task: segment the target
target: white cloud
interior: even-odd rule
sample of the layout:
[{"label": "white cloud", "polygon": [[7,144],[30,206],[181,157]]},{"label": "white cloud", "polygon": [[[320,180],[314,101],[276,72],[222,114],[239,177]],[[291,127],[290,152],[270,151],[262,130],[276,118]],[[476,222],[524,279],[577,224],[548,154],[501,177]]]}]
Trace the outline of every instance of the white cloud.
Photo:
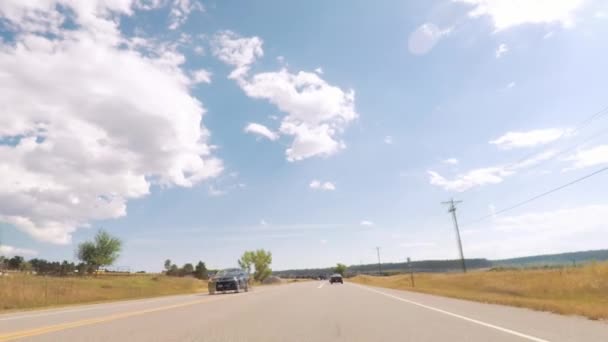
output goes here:
[{"label": "white cloud", "polygon": [[322,75],[324,73],[322,68],[321,67],[318,67],[314,70],[317,74]]},{"label": "white cloud", "polygon": [[491,144],[497,145],[500,149],[507,150],[515,148],[532,147],[547,144],[557,140],[568,134],[569,130],[565,129],[549,128],[551,129],[540,129],[522,132],[508,132],[496,139],[488,142]]},{"label": "white cloud", "polygon": [[503,54],[504,54],[509,51],[509,49],[507,45],[503,43],[501,43],[498,47],[495,53],[496,57],[497,58],[501,58]]},{"label": "white cloud", "polygon": [[408,40],[408,48],[411,53],[417,55],[423,55],[429,52],[441,38],[450,34],[453,28],[441,29],[432,23],[424,23],[411,33]]},{"label": "white cloud", "polygon": [[309,185],[310,188],[315,189],[319,189],[321,186],[321,182],[318,180],[313,180]]},{"label": "white cloud", "polygon": [[[60,32],[61,26],[68,17],[73,18],[80,25],[85,28],[96,31],[98,35],[108,39],[115,39],[116,25],[111,20],[112,14],[129,15],[133,14],[133,0],[116,0],[112,1],[92,0],[86,2],[69,0],[39,0],[37,1],[0,1],[0,16],[6,20],[4,24],[12,30],[26,32],[35,32],[40,33],[44,32],[56,34]],[[56,6],[63,6],[70,9],[74,14],[65,11],[58,11]],[[135,6],[139,8],[145,7]]]},{"label": "white cloud", "polygon": [[194,48],[194,52],[196,55],[203,56],[205,55],[205,48],[202,46],[197,46]]},{"label": "white cloud", "polygon": [[215,197],[222,196],[227,194],[227,191],[219,188],[213,185],[209,185],[208,188],[208,192],[209,196]]},{"label": "white cloud", "polygon": [[502,182],[506,176],[512,175],[513,171],[508,171],[501,167],[490,167],[486,168],[475,169],[463,174],[457,176],[451,180],[447,179],[434,171],[428,171],[430,178],[430,184],[441,187],[448,191],[462,192],[474,187],[490,184],[497,184]]},{"label": "white cloud", "polygon": [[[150,10],[152,10],[160,8],[166,5],[168,0],[135,0],[135,7],[139,9]],[[132,1],[128,0],[126,1],[130,2]]]},{"label": "white cloud", "polygon": [[374,226],[374,222],[367,220],[362,220],[360,223],[360,225],[365,226]]},{"label": "white cloud", "polygon": [[214,53],[222,61],[235,67],[228,78],[235,79],[248,97],[266,99],[287,115],[283,117],[279,130],[281,134],[293,136],[292,145],[285,151],[288,161],[296,161],[315,156],[329,156],[346,147],[345,143],[337,138],[347,124],[358,117],[354,107],[355,95],[354,90],[344,91],[338,87],[329,84],[315,73],[301,71],[295,74],[291,73],[284,68],[277,72],[264,72],[248,77],[248,73],[251,65],[257,58],[263,56],[262,41],[259,37],[243,38],[232,32],[222,32],[215,37],[214,44]]},{"label": "white cloud", "polygon": [[547,150],[534,155],[529,158],[519,162],[511,165],[507,168],[510,170],[515,171],[528,168],[536,165],[543,161],[551,159],[559,153],[557,150]]},{"label": "white cloud", "polygon": [[179,43],[179,45],[186,46],[187,46],[193,43],[193,36],[190,34],[185,32],[181,32],[178,39],[177,38],[177,43]]},{"label": "white cloud", "polygon": [[263,42],[259,37],[255,36],[250,38],[242,37],[231,31],[223,31],[216,35],[212,43],[214,55],[223,62],[227,64],[236,67],[228,77],[232,79],[240,79],[247,74],[251,65],[259,58],[263,56],[263,50],[262,48]]},{"label": "white cloud", "polygon": [[556,155],[558,151],[550,150],[538,154],[514,164],[503,166],[496,166],[474,169],[465,173],[459,174],[452,179],[448,179],[436,172],[431,170],[427,171],[430,177],[430,184],[444,188],[447,191],[463,192],[472,188],[492,184],[498,184],[503,182],[505,178],[514,175],[518,171],[534,166],[543,161],[550,159]]},{"label": "white cloud", "polygon": [[573,163],[570,169],[578,169],[596,166],[599,165],[608,164],[608,145],[601,145],[588,149],[579,151],[575,154],[565,159],[565,160],[574,162]]},{"label": "white cloud", "polygon": [[203,83],[210,84],[211,82],[211,77],[212,73],[207,70],[203,69],[198,69],[200,70],[195,70],[192,74],[192,83],[195,84]]},{"label": "white cloud", "polygon": [[247,95],[253,98],[261,98],[266,99],[287,114],[282,120],[280,130],[282,134],[294,136],[291,146],[285,151],[288,161],[296,161],[315,156],[329,156],[344,148],[345,144],[335,138],[346,124],[357,117],[354,106],[354,90],[345,92],[339,88],[328,84],[315,73],[301,72],[293,74],[283,69],[278,72],[271,72],[256,74],[249,80],[241,80],[241,86]]},{"label": "white cloud", "polygon": [[320,242],[322,244],[327,244],[328,242],[329,241],[325,239],[321,239]]},{"label": "white cloud", "polygon": [[278,134],[272,131],[265,126],[260,124],[254,123],[250,123],[243,129],[247,133],[252,133],[266,138],[272,141],[276,140],[280,137],[279,136]]},{"label": "white cloud", "polygon": [[334,184],[331,182],[325,181],[327,182],[322,182],[318,180],[314,180],[310,182],[309,186],[311,189],[327,191],[332,191],[336,189]]},{"label": "white cloud", "polygon": [[459,164],[459,160],[455,158],[450,158],[443,160],[442,163],[450,165],[455,165]]},{"label": "white cloud", "polygon": [[202,4],[196,0],[173,0],[169,15],[170,24],[169,25],[169,29],[174,30],[178,28],[186,22],[192,12],[197,11],[203,12],[204,8]]},{"label": "white cloud", "polygon": [[553,31],[551,31],[547,32],[544,36],[543,34],[543,39],[548,39],[552,37],[554,33]]},{"label": "white cloud", "polygon": [[392,136],[388,135],[390,136],[385,136],[383,140],[385,144],[393,144],[393,140]]},{"label": "white cloud", "polygon": [[24,257],[37,255],[38,253],[37,251],[29,249],[25,249],[11,246],[7,245],[0,245],[0,256],[10,257],[15,256],[24,256]]},{"label": "white cloud", "polygon": [[513,82],[508,83],[506,87],[509,89],[510,89],[516,86],[516,82],[512,81]]},{"label": "white cloud", "polygon": [[289,135],[293,135],[294,137],[291,147],[286,150],[287,161],[297,161],[316,156],[329,156],[345,148],[344,142],[333,140],[337,131],[326,124],[315,126],[311,126],[304,123],[299,124],[283,120],[280,129],[283,134]]},{"label": "white cloud", "polygon": [[496,31],[504,30],[516,26],[524,24],[538,24],[557,23],[565,27],[570,27],[574,25],[574,12],[583,4],[584,0],[452,0],[454,1],[469,4],[473,7],[468,13],[470,17],[491,16]]},{"label": "white cloud", "polygon": [[[149,195],[151,185],[190,187],[221,172],[223,164],[211,155],[211,148],[207,143],[209,132],[200,122],[205,111],[201,103],[189,93],[190,80],[180,67],[185,58],[174,50],[146,44],[154,52],[145,55],[133,46],[142,46],[142,38],[137,44],[120,34],[117,20],[107,15],[108,11],[128,15],[132,13],[130,1],[95,2],[19,2],[0,3],[0,15],[16,31],[15,44],[0,42],[0,107],[11,115],[0,116],[0,139],[15,138],[15,145],[0,144],[0,221],[11,224],[39,240],[57,243],[69,243],[73,232],[79,227],[87,226],[91,221],[116,218],[126,215],[127,200]],[[77,25],[77,29],[65,29],[49,19],[71,14]],[[73,14],[56,9],[58,3],[71,9]]]},{"label": "white cloud", "polygon": [[226,195],[232,192],[237,191],[246,187],[246,185],[238,181],[239,180],[239,176],[238,172],[232,172],[219,176],[208,182],[207,186],[207,190],[208,195],[212,197],[216,197]]}]

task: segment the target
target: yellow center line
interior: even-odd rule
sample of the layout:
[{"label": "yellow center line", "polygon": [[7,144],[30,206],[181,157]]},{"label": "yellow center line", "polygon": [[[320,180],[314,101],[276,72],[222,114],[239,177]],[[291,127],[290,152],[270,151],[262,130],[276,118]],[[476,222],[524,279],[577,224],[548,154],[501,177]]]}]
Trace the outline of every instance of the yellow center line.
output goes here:
[{"label": "yellow center line", "polygon": [[[10,341],[22,338],[36,336],[63,330],[89,325],[112,321],[145,314],[163,311],[190,306],[198,304],[210,302],[228,298],[235,298],[233,296],[209,298],[203,300],[199,300],[149,309],[111,315],[107,316],[88,319],[48,326],[27,330],[18,331],[0,335],[0,342]],[[260,291],[255,291],[259,293]]]}]

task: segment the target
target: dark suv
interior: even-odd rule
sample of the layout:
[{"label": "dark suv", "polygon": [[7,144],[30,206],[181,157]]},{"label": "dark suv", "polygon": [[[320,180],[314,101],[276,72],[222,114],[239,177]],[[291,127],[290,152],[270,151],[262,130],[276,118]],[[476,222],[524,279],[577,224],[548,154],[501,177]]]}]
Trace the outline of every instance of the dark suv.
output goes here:
[{"label": "dark suv", "polygon": [[343,284],[343,279],[341,275],[339,274],[332,274],[330,278],[330,284],[336,283],[340,283]]},{"label": "dark suv", "polygon": [[208,286],[209,294],[214,294],[217,292],[235,291],[237,293],[241,291],[247,292],[249,289],[249,275],[244,271],[240,269],[226,269],[220,271],[214,276],[209,280]]}]

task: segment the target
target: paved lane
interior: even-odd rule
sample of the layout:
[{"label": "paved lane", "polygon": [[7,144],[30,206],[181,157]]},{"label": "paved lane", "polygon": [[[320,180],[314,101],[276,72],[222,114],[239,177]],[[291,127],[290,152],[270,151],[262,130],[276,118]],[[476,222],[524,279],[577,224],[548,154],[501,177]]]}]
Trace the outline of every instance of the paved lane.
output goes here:
[{"label": "paved lane", "polygon": [[85,306],[67,309],[6,315],[0,315],[0,341],[16,340],[31,341],[198,341],[259,341],[263,342],[282,341],[537,341],[608,341],[608,323],[596,322],[574,317],[567,317],[496,305],[491,305],[407,292],[367,287],[352,284],[338,285],[316,282],[308,282],[282,286],[261,287],[250,293],[210,296],[206,295],[193,295]]}]

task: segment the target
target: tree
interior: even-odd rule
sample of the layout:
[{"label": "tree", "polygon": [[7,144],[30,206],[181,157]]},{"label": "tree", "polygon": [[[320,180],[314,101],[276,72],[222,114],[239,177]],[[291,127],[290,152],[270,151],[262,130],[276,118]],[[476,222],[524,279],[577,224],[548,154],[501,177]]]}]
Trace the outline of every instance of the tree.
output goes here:
[{"label": "tree", "polygon": [[173,264],[172,264],[166,274],[168,275],[177,276],[179,273],[179,269],[177,265]]},{"label": "tree", "polygon": [[74,273],[76,266],[72,263],[65,260],[64,260],[59,267],[59,273],[61,276],[65,276]]},{"label": "tree", "polygon": [[242,257],[238,261],[240,267],[250,273],[252,265],[253,265],[255,269],[254,274],[254,279],[258,281],[262,281],[271,275],[272,271],[270,268],[272,261],[272,256],[271,252],[263,249],[260,249],[255,251],[247,251],[243,253]]},{"label": "tree", "polygon": [[168,271],[172,268],[171,267],[172,264],[170,259],[166,259],[164,263],[164,267],[166,271]]},{"label": "tree", "polygon": [[344,276],[345,272],[346,272],[347,266],[345,264],[337,263],[336,267],[334,268],[334,272],[339,274],[343,276]]},{"label": "tree", "polygon": [[82,261],[87,266],[86,269],[89,274],[97,270],[101,266],[97,262],[97,258],[96,256],[97,252],[95,244],[92,242],[84,242],[78,245],[77,255],[78,259]]},{"label": "tree", "polygon": [[254,279],[260,281],[264,281],[267,277],[271,275],[271,271],[270,266],[272,262],[272,255],[270,251],[265,251],[264,249],[260,249],[255,251],[253,257],[253,261],[255,268]]},{"label": "tree", "polygon": [[76,266],[76,269],[79,275],[85,275],[88,271],[89,273],[89,267],[86,263],[82,262]]},{"label": "tree", "polygon": [[239,266],[249,274],[251,273],[253,262],[254,252],[250,251],[245,251],[242,256],[238,261]]},{"label": "tree", "polygon": [[97,271],[100,267],[113,264],[118,257],[122,246],[121,240],[112,236],[104,230],[100,230],[95,237],[94,241],[89,241],[79,244],[77,251],[77,257],[89,266],[89,271]]},{"label": "tree", "polygon": [[192,264],[190,263],[186,263],[181,270],[182,277],[183,276],[188,275],[192,275],[194,271],[194,268]]},{"label": "tree", "polygon": [[8,260],[8,269],[15,270],[19,270],[21,264],[25,262],[23,257],[19,256],[14,256]]},{"label": "tree", "polygon": [[208,271],[204,262],[200,261],[199,261],[196,266],[195,269],[194,274],[196,278],[205,280],[208,279]]}]

